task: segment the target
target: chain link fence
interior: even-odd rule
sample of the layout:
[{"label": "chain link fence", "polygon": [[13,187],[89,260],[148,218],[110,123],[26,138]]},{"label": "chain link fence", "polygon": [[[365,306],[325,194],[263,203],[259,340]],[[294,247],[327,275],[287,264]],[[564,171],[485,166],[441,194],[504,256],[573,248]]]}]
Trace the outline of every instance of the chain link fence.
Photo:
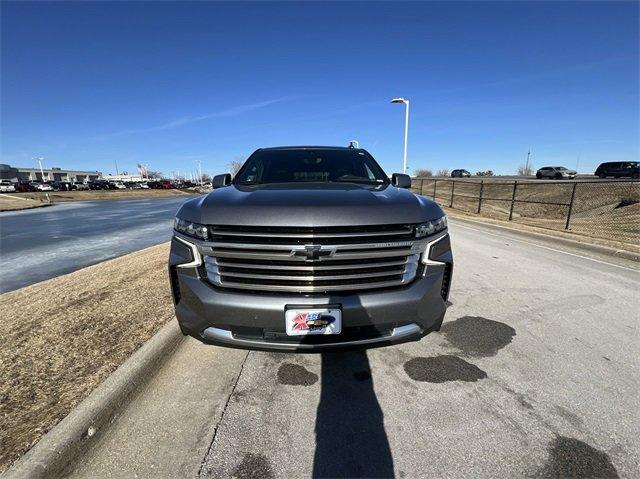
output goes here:
[{"label": "chain link fence", "polygon": [[551,229],[570,231],[594,237],[640,245],[640,182],[636,180],[596,181],[580,181],[488,180],[414,178],[412,182],[412,191],[433,199],[443,206],[483,216]]}]

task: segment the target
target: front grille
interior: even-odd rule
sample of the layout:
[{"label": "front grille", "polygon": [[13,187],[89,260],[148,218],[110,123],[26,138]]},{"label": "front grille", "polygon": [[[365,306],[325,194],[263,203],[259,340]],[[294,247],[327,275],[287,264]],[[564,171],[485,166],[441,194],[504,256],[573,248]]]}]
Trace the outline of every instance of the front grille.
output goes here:
[{"label": "front grille", "polygon": [[216,226],[210,228],[210,240],[202,248],[204,255],[204,273],[209,282],[219,287],[248,290],[299,293],[335,293],[388,288],[406,285],[415,278],[424,241],[415,241],[413,225],[377,225],[373,226],[311,228],[286,228],[234,227]]}]

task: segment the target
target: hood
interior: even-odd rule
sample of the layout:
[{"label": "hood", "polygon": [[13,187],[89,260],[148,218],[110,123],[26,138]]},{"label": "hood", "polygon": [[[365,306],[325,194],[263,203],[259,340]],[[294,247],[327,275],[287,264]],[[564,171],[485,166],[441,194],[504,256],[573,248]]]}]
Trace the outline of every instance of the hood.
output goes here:
[{"label": "hood", "polygon": [[438,218],[445,214],[435,202],[391,185],[372,186],[368,185],[315,183],[301,184],[297,183],[249,186],[239,186],[233,185],[215,190],[204,197],[196,198],[185,203],[177,214],[180,218],[197,223],[220,225],[289,226],[310,227],[418,223]]}]

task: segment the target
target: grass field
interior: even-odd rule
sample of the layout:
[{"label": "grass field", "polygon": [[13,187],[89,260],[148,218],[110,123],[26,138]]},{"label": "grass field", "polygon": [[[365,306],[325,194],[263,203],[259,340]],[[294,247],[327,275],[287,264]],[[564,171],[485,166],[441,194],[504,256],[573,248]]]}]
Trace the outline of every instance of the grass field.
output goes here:
[{"label": "grass field", "polygon": [[0,350],[0,473],[7,468],[62,419],[135,351],[174,316],[166,267],[168,243],[143,250],[15,291],[0,295],[0,340],[3,346]]},{"label": "grass field", "polygon": [[0,194],[0,211],[4,211],[24,209],[47,205],[46,204],[73,201],[90,201],[124,199],[138,199],[162,197],[183,196],[202,194],[194,190],[164,189],[141,189],[137,190],[98,190],[76,191],[42,192],[32,192]]},{"label": "grass field", "polygon": [[[482,184],[476,180],[461,180],[451,181],[426,179],[413,181],[413,191],[431,198],[435,197],[436,201],[446,207],[484,217],[508,221],[510,217],[512,223],[519,223],[551,230],[565,231],[594,238],[604,239],[635,246],[640,245],[640,182],[547,182],[526,181],[518,183],[515,189],[513,180],[501,180],[485,179]],[[572,198],[570,227],[565,229]]]}]

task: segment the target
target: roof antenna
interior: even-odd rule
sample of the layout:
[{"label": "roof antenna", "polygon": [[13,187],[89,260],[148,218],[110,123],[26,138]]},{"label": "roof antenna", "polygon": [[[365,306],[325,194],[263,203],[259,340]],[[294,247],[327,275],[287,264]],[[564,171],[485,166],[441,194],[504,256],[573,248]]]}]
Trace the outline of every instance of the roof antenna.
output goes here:
[{"label": "roof antenna", "polygon": [[356,140],[353,140],[349,141],[349,148],[359,148],[359,142]]}]

